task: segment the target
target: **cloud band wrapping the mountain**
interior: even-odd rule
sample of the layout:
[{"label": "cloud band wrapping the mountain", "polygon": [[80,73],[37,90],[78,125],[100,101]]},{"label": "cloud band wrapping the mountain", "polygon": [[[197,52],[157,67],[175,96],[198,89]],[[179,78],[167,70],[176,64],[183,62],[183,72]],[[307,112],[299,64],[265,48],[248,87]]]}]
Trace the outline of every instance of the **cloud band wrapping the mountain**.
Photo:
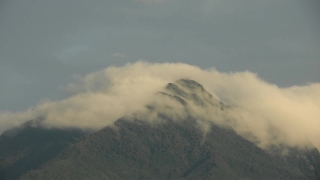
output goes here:
[{"label": "cloud band wrapping the mountain", "polygon": [[[320,83],[315,83],[303,86],[297,86],[282,88],[262,80],[255,74],[247,71],[243,72],[223,73],[213,69],[204,70],[198,67],[180,63],[167,63],[157,64],[138,61],[138,62],[120,67],[109,67],[101,71],[92,73],[80,78],[77,82],[68,85],[67,90],[71,93],[70,97],[60,101],[44,101],[35,106],[23,112],[0,112],[0,133],[27,121],[39,117],[45,117],[44,123],[45,127],[76,127],[86,129],[98,129],[112,124],[118,119],[124,116],[129,116],[136,112],[146,111],[145,106],[160,101],[168,103],[175,108],[167,112],[177,119],[186,116],[182,111],[183,107],[165,98],[154,98],[158,91],[162,91],[167,83],[186,77],[195,80],[204,86],[206,90],[226,104],[233,107],[228,113],[228,120],[221,118],[209,108],[198,108],[194,105],[194,111],[199,119],[208,120],[220,125],[232,128],[239,134],[252,141],[263,148],[273,145],[284,145],[292,147],[307,147],[313,145],[320,148]],[[150,114],[149,122],[157,118],[155,114]]]}]

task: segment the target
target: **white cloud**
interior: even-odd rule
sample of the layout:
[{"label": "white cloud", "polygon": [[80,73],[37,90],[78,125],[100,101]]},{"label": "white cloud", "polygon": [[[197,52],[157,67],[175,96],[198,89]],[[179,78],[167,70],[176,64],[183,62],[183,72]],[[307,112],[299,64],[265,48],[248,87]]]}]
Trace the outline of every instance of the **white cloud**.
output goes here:
[{"label": "white cloud", "polygon": [[[185,116],[183,108],[175,103],[162,98],[156,98],[156,92],[162,91],[166,84],[187,77],[196,81],[203,85],[210,93],[215,94],[225,103],[232,106],[232,110],[225,114],[212,113],[215,109],[209,108],[201,109],[192,105],[190,111],[202,122],[208,120],[217,124],[232,128],[239,134],[265,148],[270,145],[282,145],[304,147],[312,145],[320,148],[320,82],[303,86],[295,86],[287,88],[281,88],[260,79],[256,74],[249,72],[222,73],[212,68],[205,70],[198,67],[180,63],[171,63],[153,64],[140,61],[120,67],[109,67],[101,71],[89,74],[81,78],[75,83],[68,85],[67,89],[73,92],[72,96],[64,100],[54,102],[50,101],[42,102],[24,112],[0,112],[0,132],[18,125],[28,120],[38,117],[45,117],[45,125],[49,127],[73,127],[99,129],[112,124],[120,117],[146,111],[145,105],[152,103],[161,104],[166,103],[175,108],[170,111],[165,108],[161,108],[177,119]],[[157,115],[150,113],[149,121],[158,119]]]}]

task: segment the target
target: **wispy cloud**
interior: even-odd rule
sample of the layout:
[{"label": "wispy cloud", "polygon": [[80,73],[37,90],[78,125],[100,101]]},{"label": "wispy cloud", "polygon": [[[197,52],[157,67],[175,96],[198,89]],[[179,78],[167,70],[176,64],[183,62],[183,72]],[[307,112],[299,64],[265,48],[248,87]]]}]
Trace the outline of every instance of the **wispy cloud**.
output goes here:
[{"label": "wispy cloud", "polygon": [[128,56],[127,55],[123,53],[119,53],[117,52],[113,54],[112,53],[112,57],[124,58]]},{"label": "wispy cloud", "polygon": [[59,51],[54,54],[57,58],[61,60],[65,60],[72,57],[76,56],[81,53],[89,49],[90,48],[86,45],[81,44],[77,45],[65,48]]},{"label": "wispy cloud", "polygon": [[137,2],[147,4],[155,4],[164,3],[170,0],[135,0],[135,2]]}]

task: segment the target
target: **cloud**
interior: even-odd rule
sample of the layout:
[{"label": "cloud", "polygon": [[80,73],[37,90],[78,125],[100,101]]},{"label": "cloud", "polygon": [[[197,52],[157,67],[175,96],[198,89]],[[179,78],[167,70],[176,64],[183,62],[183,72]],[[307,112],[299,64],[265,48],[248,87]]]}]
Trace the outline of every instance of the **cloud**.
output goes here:
[{"label": "cloud", "polygon": [[127,55],[123,53],[119,53],[117,52],[113,54],[112,53],[112,57],[125,58],[126,56]]},{"label": "cloud", "polygon": [[65,48],[62,50],[61,50],[54,54],[56,58],[57,57],[60,60],[64,60],[64,61],[68,59],[69,58],[71,58],[78,55],[83,52],[89,49],[90,48],[86,45],[81,44],[77,45],[70,47]]},{"label": "cloud", "polygon": [[0,132],[16,126],[28,120],[38,117],[45,117],[44,125],[48,127],[76,127],[86,129],[98,129],[112,124],[118,119],[124,116],[132,116],[132,114],[143,117],[152,122],[160,121],[156,113],[150,111],[144,107],[149,104],[156,104],[160,111],[168,113],[172,118],[177,120],[187,116],[186,112],[183,106],[174,101],[158,96],[157,92],[164,91],[164,87],[169,83],[185,77],[192,79],[202,84],[207,91],[217,97],[226,104],[233,108],[223,115],[213,107],[200,108],[194,105],[190,106],[189,112],[200,121],[203,127],[207,127],[207,122],[212,122],[216,124],[234,129],[237,133],[255,143],[262,148],[266,148],[271,145],[284,145],[292,147],[308,147],[312,145],[320,148],[320,83],[315,83],[303,86],[294,86],[286,88],[282,88],[264,81],[255,74],[249,71],[224,73],[220,72],[213,68],[204,70],[198,67],[180,63],[149,63],[142,61],[137,62],[119,67],[114,66],[78,78],[78,81],[68,85],[66,88],[71,92],[71,96],[61,101],[44,101],[35,106],[23,112],[0,112]]},{"label": "cloud", "polygon": [[170,0],[135,0],[135,2],[147,4],[155,4],[164,3]]}]

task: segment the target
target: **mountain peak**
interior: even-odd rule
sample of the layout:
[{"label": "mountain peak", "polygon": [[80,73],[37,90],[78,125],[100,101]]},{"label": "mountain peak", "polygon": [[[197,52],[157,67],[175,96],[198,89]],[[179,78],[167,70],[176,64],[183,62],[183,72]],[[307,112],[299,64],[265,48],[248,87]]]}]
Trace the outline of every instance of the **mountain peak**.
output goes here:
[{"label": "mountain peak", "polygon": [[192,102],[197,105],[202,106],[221,106],[222,104],[219,100],[215,99],[201,84],[193,80],[187,78],[183,78],[178,80],[173,83],[168,83],[165,88],[165,92],[161,92],[161,94],[168,95],[177,99],[183,100],[187,102]]},{"label": "mountain peak", "polygon": [[198,90],[205,91],[205,90],[201,84],[193,80],[186,78],[182,78],[184,79],[180,79],[176,81],[176,83],[186,88],[188,88],[194,90]]},{"label": "mountain peak", "polygon": [[[166,87],[167,90],[173,91],[178,94],[183,95],[185,95],[185,92],[182,91],[186,91],[190,93],[205,92],[207,92],[206,91],[203,86],[199,83],[193,80],[185,78],[177,80],[173,83],[168,83]],[[209,92],[208,95],[209,93],[212,98],[212,96]]]}]

